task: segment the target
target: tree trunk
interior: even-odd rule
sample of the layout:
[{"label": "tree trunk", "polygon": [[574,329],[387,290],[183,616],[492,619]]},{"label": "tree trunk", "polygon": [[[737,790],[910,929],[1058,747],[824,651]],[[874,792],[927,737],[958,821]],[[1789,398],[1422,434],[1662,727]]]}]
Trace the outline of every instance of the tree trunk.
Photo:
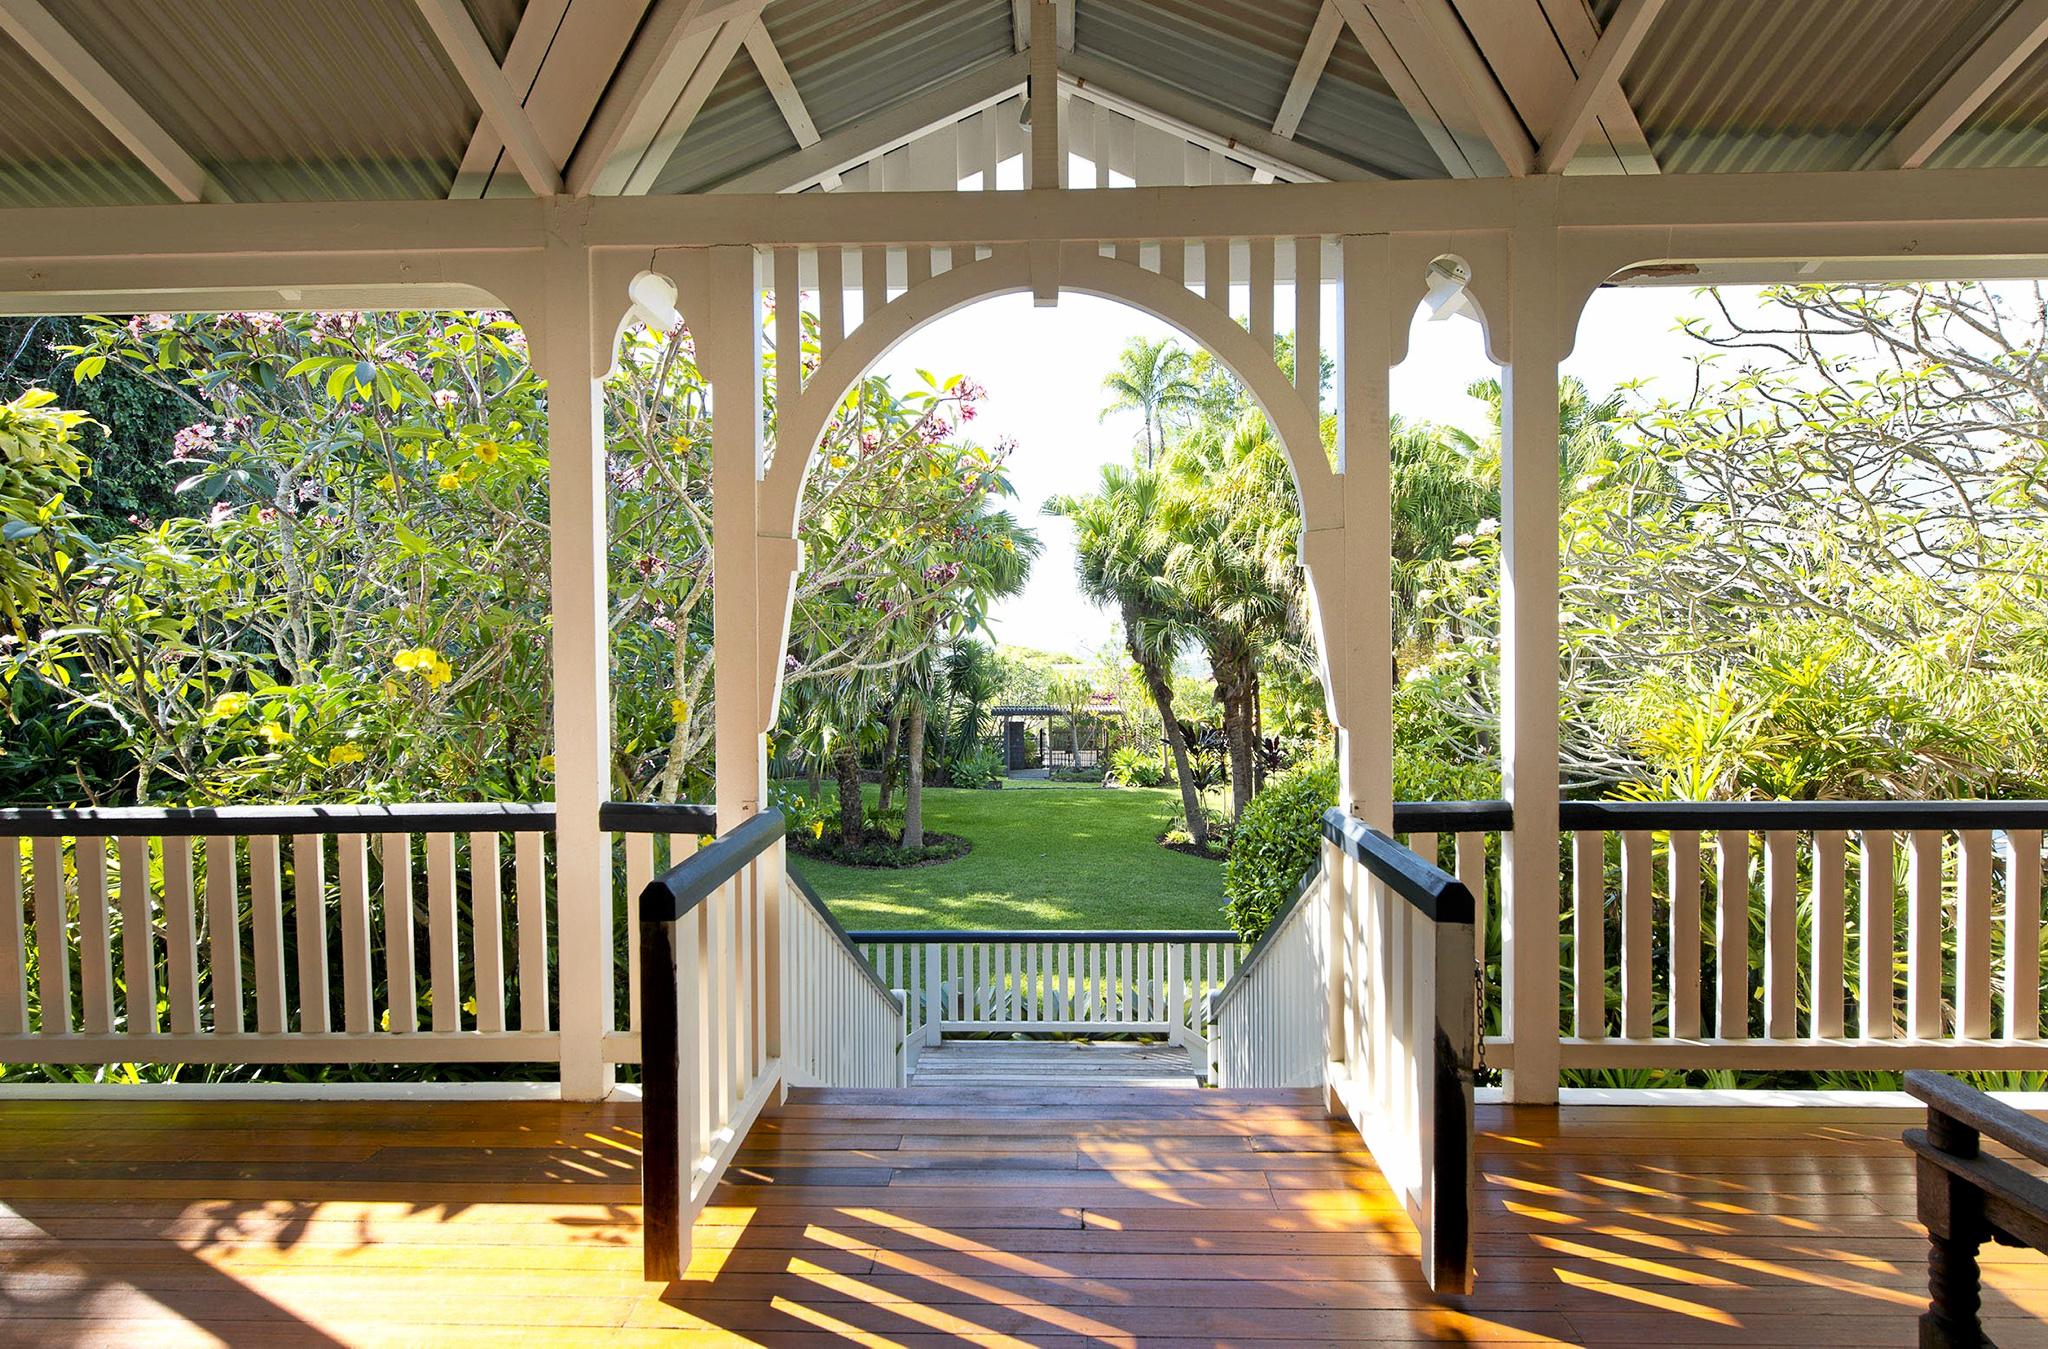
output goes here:
[{"label": "tree trunk", "polygon": [[1173,711],[1171,686],[1165,672],[1143,654],[1134,636],[1131,618],[1126,614],[1126,650],[1140,669],[1144,683],[1161,717],[1163,733],[1171,752],[1173,766],[1181,792],[1183,809],[1191,837],[1197,845],[1206,846],[1209,838],[1206,814],[1202,806],[1200,789],[1195,782],[1186,742]]},{"label": "tree trunk", "polygon": [[844,846],[857,847],[864,843],[864,812],[862,806],[858,750],[852,743],[843,742],[834,752],[834,762],[838,786],[841,840]]},{"label": "tree trunk", "polygon": [[824,772],[823,760],[816,756],[807,756],[807,772],[809,801],[822,801],[823,794]]},{"label": "tree trunk", "polygon": [[1080,732],[1080,720],[1078,715],[1070,709],[1070,745],[1073,756],[1073,768],[1077,770],[1081,767],[1080,760],[1081,741]]},{"label": "tree trunk", "polygon": [[1241,819],[1250,800],[1254,772],[1251,750],[1251,698],[1256,695],[1250,658],[1242,653],[1230,653],[1221,657],[1210,657],[1217,673],[1217,700],[1223,703],[1223,738],[1231,756],[1231,820]]},{"label": "tree trunk", "polygon": [[922,819],[922,795],[924,787],[924,753],[926,710],[922,700],[913,700],[909,713],[908,773],[905,794],[904,828],[901,846],[907,849],[924,847],[924,833]]},{"label": "tree trunk", "polygon": [[902,729],[902,698],[892,706],[887,723],[884,758],[879,789],[878,808],[883,814],[888,811],[894,796],[898,767],[897,757]]}]

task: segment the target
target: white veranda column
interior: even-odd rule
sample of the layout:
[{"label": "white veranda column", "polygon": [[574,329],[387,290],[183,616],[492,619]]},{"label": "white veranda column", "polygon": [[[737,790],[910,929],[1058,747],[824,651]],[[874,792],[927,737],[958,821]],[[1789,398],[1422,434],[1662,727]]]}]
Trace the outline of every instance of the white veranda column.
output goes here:
[{"label": "white veranda column", "polygon": [[762,808],[766,787],[766,722],[764,660],[774,658],[762,637],[761,574],[757,555],[763,435],[761,291],[752,247],[730,246],[708,250],[703,315],[692,316],[698,363],[712,387],[714,577],[716,806],[720,831],[731,829]]},{"label": "white veranda column", "polygon": [[1502,489],[1504,500],[1501,593],[1501,740],[1504,790],[1514,812],[1502,868],[1504,1032],[1513,1042],[1513,1068],[1505,1074],[1506,1096],[1513,1102],[1543,1103],[1557,1100],[1559,1051],[1559,905],[1558,556],[1559,460],[1558,366],[1567,344],[1558,294],[1554,194],[1528,194],[1521,199],[1523,216],[1512,229],[1503,412]]},{"label": "white veranda column", "polygon": [[557,819],[557,914],[562,1093],[567,1099],[601,1099],[613,1086],[613,1072],[603,1053],[603,1036],[611,1029],[614,961],[610,841],[598,826],[598,809],[609,793],[611,722],[609,693],[607,543],[601,378],[609,364],[613,325],[599,317],[589,255],[574,230],[550,230],[540,325],[529,333],[536,369],[547,382],[555,788]]}]

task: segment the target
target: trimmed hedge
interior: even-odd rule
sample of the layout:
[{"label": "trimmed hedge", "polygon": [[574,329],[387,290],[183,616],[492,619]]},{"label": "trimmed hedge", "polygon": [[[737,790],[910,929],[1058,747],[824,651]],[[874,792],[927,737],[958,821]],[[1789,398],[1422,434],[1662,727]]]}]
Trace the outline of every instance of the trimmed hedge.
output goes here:
[{"label": "trimmed hedge", "polygon": [[1234,831],[1224,873],[1227,918],[1245,942],[1257,942],[1279,910],[1292,898],[1303,875],[1315,864],[1320,847],[1322,814],[1336,803],[1339,776],[1333,758],[1306,763],[1271,779],[1246,807]]}]

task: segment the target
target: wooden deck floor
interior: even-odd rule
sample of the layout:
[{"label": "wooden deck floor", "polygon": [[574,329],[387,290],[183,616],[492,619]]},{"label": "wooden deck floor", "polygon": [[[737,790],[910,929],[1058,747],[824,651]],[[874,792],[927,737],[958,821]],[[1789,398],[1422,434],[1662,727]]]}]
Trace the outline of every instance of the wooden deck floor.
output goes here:
[{"label": "wooden deck floor", "polygon": [[[1677,1344],[1910,1344],[1925,1259],[1895,1110],[1481,1108],[1480,1292],[1456,1305],[1433,1301],[1416,1281],[1412,1237],[1352,1134],[1305,1096],[1074,1088],[1050,1114],[1038,1092],[804,1092],[762,1122],[697,1231],[693,1278],[668,1290],[639,1283],[636,1108],[527,1103],[0,1102],[0,1339],[10,1343],[634,1343],[676,1336],[804,1343],[1361,1341],[1399,1339]],[[2028,1253],[1993,1252],[1987,1302],[2000,1344],[2047,1343],[2048,1264]]]}]

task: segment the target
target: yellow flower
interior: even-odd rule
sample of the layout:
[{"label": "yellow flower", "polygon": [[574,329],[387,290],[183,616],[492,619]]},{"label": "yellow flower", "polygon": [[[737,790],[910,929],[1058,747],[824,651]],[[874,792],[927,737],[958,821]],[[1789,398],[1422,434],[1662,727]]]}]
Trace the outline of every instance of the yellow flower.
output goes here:
[{"label": "yellow flower", "polygon": [[374,485],[379,491],[393,491],[396,486],[396,480],[392,475],[387,473],[378,479]]},{"label": "yellow flower", "polygon": [[246,693],[232,692],[220,695],[214,702],[208,712],[209,719],[218,721],[239,715],[248,708],[251,700]]},{"label": "yellow flower", "polygon": [[453,470],[441,473],[436,480],[437,487],[444,491],[452,491],[461,486],[462,481],[460,475]]},{"label": "yellow flower", "polygon": [[825,826],[823,820],[817,820],[812,823],[810,827],[814,839],[821,839]]},{"label": "yellow flower", "polygon": [[276,747],[289,743],[293,740],[292,734],[277,722],[271,721],[264,723],[261,729],[263,735],[271,746]]},{"label": "yellow flower", "polygon": [[429,669],[424,672],[424,676],[431,688],[437,688],[452,680],[452,668],[447,661],[436,658]]},{"label": "yellow flower", "polygon": [[685,699],[675,698],[671,702],[672,720],[679,725],[686,723],[689,716],[689,705]]},{"label": "yellow flower", "polygon": [[366,755],[360,747],[352,743],[345,743],[332,746],[326,759],[330,767],[338,767],[348,764],[364,762]]},{"label": "yellow flower", "polygon": [[553,754],[542,755],[539,761],[540,771],[547,774],[553,774],[556,770],[556,760]]},{"label": "yellow flower", "polygon": [[500,447],[495,441],[485,440],[477,443],[474,449],[475,458],[486,464],[493,464],[499,459],[501,451]]},{"label": "yellow flower", "polygon": [[394,656],[393,663],[398,670],[408,672],[429,673],[439,659],[438,651],[428,645],[416,648],[403,649]]}]

